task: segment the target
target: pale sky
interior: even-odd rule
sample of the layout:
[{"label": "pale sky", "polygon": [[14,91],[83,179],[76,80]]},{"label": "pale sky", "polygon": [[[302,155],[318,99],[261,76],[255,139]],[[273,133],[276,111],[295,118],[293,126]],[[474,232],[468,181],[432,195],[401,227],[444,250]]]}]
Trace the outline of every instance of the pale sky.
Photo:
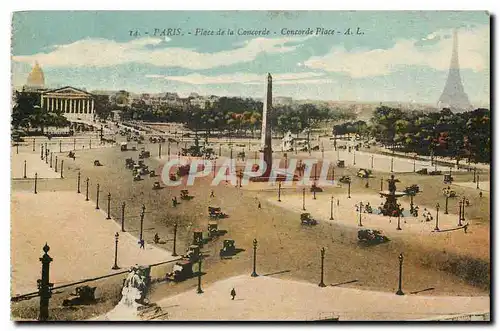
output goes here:
[{"label": "pale sky", "polygon": [[[51,12],[15,12],[13,19],[12,75],[14,87],[24,84],[33,64],[38,61],[43,68],[47,86],[62,86],[69,85],[90,90],[112,90],[123,89],[135,92],[176,92],[182,95],[190,93],[262,97],[267,72],[271,72],[274,79],[274,94],[298,99],[419,102],[435,104],[443,89],[451,57],[453,29],[458,29],[460,67],[465,90],[473,104],[488,104],[490,91],[489,16],[484,12],[273,12]],[[226,35],[196,35],[196,29],[215,30],[226,30]],[[238,29],[255,31],[267,29],[266,35],[238,36]],[[177,35],[163,36],[161,31],[168,29],[179,29]],[[286,32],[309,29],[313,34],[291,35]],[[334,30],[333,34],[316,34],[319,28],[328,31]],[[227,35],[228,29],[234,30],[235,35]],[[344,34],[349,28],[352,35]],[[139,33],[131,36],[130,31]]]}]

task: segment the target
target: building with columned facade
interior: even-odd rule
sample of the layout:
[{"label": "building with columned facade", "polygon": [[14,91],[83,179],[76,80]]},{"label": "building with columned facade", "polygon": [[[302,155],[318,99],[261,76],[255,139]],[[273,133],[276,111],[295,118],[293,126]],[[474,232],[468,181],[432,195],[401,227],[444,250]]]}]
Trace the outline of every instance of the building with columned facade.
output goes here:
[{"label": "building with columned facade", "polygon": [[41,99],[40,104],[41,108],[51,112],[61,111],[64,116],[70,121],[94,121],[95,117],[95,99],[93,94],[87,92],[70,86],[67,86],[62,88],[41,92]]}]

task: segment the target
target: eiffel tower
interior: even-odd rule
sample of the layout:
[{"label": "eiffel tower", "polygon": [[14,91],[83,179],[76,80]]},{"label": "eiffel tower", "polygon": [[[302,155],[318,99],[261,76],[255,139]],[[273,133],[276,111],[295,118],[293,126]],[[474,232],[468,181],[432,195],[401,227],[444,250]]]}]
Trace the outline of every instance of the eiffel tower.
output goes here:
[{"label": "eiffel tower", "polygon": [[469,101],[468,97],[464,90],[461,77],[458,56],[458,42],[457,31],[455,28],[453,35],[453,47],[448,77],[444,89],[438,101],[438,108],[450,108],[454,112],[459,112],[472,110],[472,106]]}]

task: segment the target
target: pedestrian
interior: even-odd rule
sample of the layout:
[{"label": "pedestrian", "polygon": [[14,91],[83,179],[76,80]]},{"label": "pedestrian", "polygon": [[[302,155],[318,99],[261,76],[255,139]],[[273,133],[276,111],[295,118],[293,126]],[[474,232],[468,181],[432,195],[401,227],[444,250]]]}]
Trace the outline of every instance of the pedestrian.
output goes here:
[{"label": "pedestrian", "polygon": [[262,202],[258,201],[258,209],[261,209],[261,203]]},{"label": "pedestrian", "polygon": [[140,247],[140,248],[145,249],[145,243],[144,239],[142,239],[139,241]]},{"label": "pedestrian", "polygon": [[215,191],[211,190],[210,198],[215,197],[214,192]]},{"label": "pedestrian", "polygon": [[468,223],[463,226],[464,231],[465,235],[467,233],[467,229],[469,224]]},{"label": "pedestrian", "polygon": [[236,295],[235,289],[234,288],[232,289],[230,295],[231,293],[232,300],[234,300]]},{"label": "pedestrian", "polygon": [[479,196],[481,199],[483,195],[481,191],[479,192]]}]

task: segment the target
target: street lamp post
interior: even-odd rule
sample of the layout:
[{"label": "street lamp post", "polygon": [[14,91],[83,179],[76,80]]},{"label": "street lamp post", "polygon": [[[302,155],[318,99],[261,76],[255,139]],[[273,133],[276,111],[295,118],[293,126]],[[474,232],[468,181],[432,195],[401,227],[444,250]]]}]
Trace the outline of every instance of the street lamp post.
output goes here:
[{"label": "street lamp post", "polygon": [[140,216],[140,241],[144,240],[143,239],[143,226],[145,211],[146,208],[144,204],[142,206],[142,210]]},{"label": "street lamp post", "polygon": [[173,251],[172,256],[178,256],[176,252],[176,242],[177,228],[178,226],[177,221],[174,225],[174,230],[173,247]]},{"label": "street lamp post", "polygon": [[96,197],[96,208],[97,210],[100,209],[99,206],[99,200],[100,186],[101,185],[97,184]]},{"label": "street lamp post", "polygon": [[59,140],[59,144],[60,154],[62,151],[62,140]]},{"label": "street lamp post", "polygon": [[41,279],[37,279],[38,287],[38,293],[40,297],[39,314],[38,321],[44,321],[48,320],[49,316],[49,299],[51,298],[53,283],[50,283],[49,277],[50,263],[54,260],[47,254],[50,249],[46,242],[43,248],[44,254],[39,260],[42,264]]},{"label": "street lamp post", "polygon": [[79,171],[77,177],[77,193],[81,193],[80,188],[81,175]]},{"label": "street lamp post", "polygon": [[27,164],[26,162],[28,161],[24,160],[24,165],[23,178],[26,179],[27,177]]},{"label": "street lamp post", "polygon": [[393,170],[394,166],[394,157],[391,157],[391,168],[390,172],[392,173],[394,169]]},{"label": "street lamp post", "polygon": [[476,167],[474,167],[473,179],[473,183],[477,182],[476,181]]},{"label": "street lamp post", "polygon": [[256,256],[257,242],[256,238],[254,238],[253,243],[253,271],[251,275],[251,277],[256,277],[259,275],[256,272]]},{"label": "street lamp post", "polygon": [[413,190],[410,195],[410,213],[414,214],[413,213],[413,197],[415,194]]},{"label": "street lamp post", "polygon": [[126,203],[124,202],[122,203],[121,216],[121,231],[124,232],[125,232],[124,226],[125,216],[125,211]]},{"label": "street lamp post", "polygon": [[115,234],[115,249],[114,262],[114,266],[111,268],[114,270],[120,269],[119,268],[117,264],[117,260],[118,244],[119,234],[117,231]]},{"label": "street lamp post", "polygon": [[479,189],[479,175],[477,175],[476,180],[476,189]]},{"label": "street lamp post", "polygon": [[438,202],[436,205],[436,220],[435,229],[433,230],[437,231],[440,231],[438,224],[440,223],[438,223],[439,217],[438,219],[439,215],[439,210],[440,206]]},{"label": "street lamp post", "polygon": [[361,201],[359,204],[359,227],[362,227],[363,226],[362,221],[362,209],[363,205]]},{"label": "street lamp post", "polygon": [[464,195],[462,202],[462,213],[461,218],[464,223],[465,221],[465,204],[466,206],[465,201],[465,197]]},{"label": "street lamp post", "polygon": [[111,198],[111,194],[112,193],[108,192],[107,201],[107,215],[106,219],[111,219],[110,214],[110,206]]},{"label": "street lamp post", "polygon": [[86,201],[89,201],[89,179],[87,176],[86,181]]},{"label": "street lamp post", "polygon": [[401,253],[398,258],[399,260],[399,274],[398,289],[396,293],[396,295],[404,295],[404,293],[402,290],[402,270],[403,260],[404,258],[402,253]]},{"label": "street lamp post", "polygon": [[353,152],[353,165],[356,165],[356,158],[355,149]]},{"label": "street lamp post", "polygon": [[321,252],[321,276],[320,283],[317,285],[320,287],[326,287],[326,285],[324,283],[324,265],[325,249],[326,248],[322,247]]},{"label": "street lamp post", "polygon": [[413,172],[416,172],[416,155],[414,155],[413,160]]},{"label": "street lamp post", "polygon": [[34,194],[37,194],[37,173],[35,173],[34,186]]},{"label": "street lamp post", "polygon": [[334,216],[332,215],[334,215],[333,210],[334,200],[333,196],[331,196],[330,211],[330,220],[334,220]]},{"label": "street lamp post", "polygon": [[462,203],[462,201],[459,201],[459,217],[458,226],[462,226],[462,210],[464,206]]},{"label": "street lamp post", "polygon": [[351,198],[350,192],[351,192],[350,188],[351,190],[351,182],[349,179],[348,184],[348,198]]},{"label": "street lamp post", "polygon": [[49,165],[50,163],[50,168],[52,168],[53,153],[51,150],[50,154],[50,158]]},{"label": "street lamp post", "polygon": [[63,167],[64,163],[64,160],[61,160],[60,176],[60,178],[65,178],[63,177],[63,173],[64,165]]},{"label": "street lamp post", "polygon": [[35,137],[32,142],[32,150],[34,153],[35,149]]},{"label": "street lamp post", "polygon": [[278,202],[281,202],[281,181],[278,181]]},{"label": "street lamp post", "polygon": [[398,223],[397,230],[402,230],[402,228],[400,226],[401,215],[401,211],[399,207],[398,210]]},{"label": "street lamp post", "polygon": [[302,194],[303,198],[302,201],[303,199],[303,205],[302,209],[305,211],[306,210],[305,205],[305,188],[304,186]]},{"label": "street lamp post", "polygon": [[203,256],[201,252],[199,253],[198,264],[198,284],[197,293],[202,295],[203,291],[201,288],[201,281],[202,269],[201,271],[202,266],[202,262]]},{"label": "street lamp post", "polygon": [[58,156],[56,156],[55,159],[55,165],[54,170],[57,174],[58,168]]}]

